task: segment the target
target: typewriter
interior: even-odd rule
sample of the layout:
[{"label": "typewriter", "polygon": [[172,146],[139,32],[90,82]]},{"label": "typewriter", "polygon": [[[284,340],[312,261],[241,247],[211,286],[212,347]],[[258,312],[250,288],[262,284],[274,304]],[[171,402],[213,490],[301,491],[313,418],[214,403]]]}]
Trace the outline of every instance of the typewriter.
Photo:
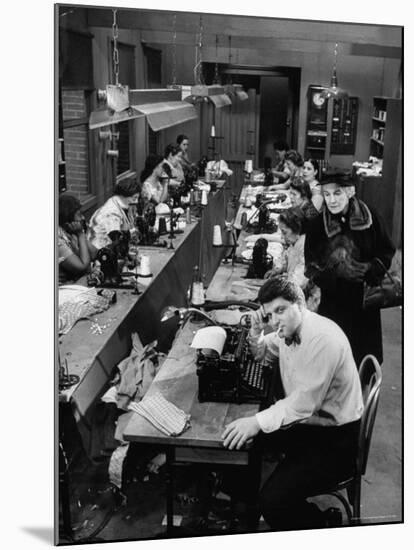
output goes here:
[{"label": "typewriter", "polygon": [[272,390],[273,370],[272,366],[266,365],[254,360],[250,350],[247,338],[248,328],[240,325],[232,326],[220,325],[226,330],[226,339],[221,356],[213,350],[197,350],[197,354],[198,398],[200,402],[210,401],[215,402],[248,403],[259,403],[264,405],[270,403]]}]

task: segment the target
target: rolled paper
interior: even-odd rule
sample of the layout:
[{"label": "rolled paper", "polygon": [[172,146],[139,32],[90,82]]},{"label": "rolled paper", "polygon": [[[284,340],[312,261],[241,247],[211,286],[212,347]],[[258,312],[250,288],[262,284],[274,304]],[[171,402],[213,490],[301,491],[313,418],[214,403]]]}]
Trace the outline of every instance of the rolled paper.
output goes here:
[{"label": "rolled paper", "polygon": [[222,238],[221,229],[220,225],[215,225],[213,229],[213,246],[221,246],[223,243]]},{"label": "rolled paper", "polygon": [[150,262],[150,257],[146,255],[142,255],[141,258],[140,267],[140,271],[139,275],[144,277],[147,276],[151,275]]},{"label": "rolled paper", "polygon": [[191,212],[190,207],[187,207],[186,210],[186,223],[191,223]]},{"label": "rolled paper", "polygon": [[208,204],[207,193],[208,192],[204,190],[202,191],[201,200],[201,204],[205,206],[206,205]]},{"label": "rolled paper", "polygon": [[204,296],[204,290],[203,283],[200,281],[193,283],[192,292],[192,304],[196,306],[199,306],[204,304],[205,303]]},{"label": "rolled paper", "polygon": [[253,161],[250,159],[249,159],[245,161],[245,170],[247,173],[251,173],[253,170]]},{"label": "rolled paper", "polygon": [[211,127],[211,137],[215,137],[215,127],[213,124]]},{"label": "rolled paper", "polygon": [[194,190],[191,190],[190,193],[190,205],[192,205],[192,207],[195,203],[195,194]]}]

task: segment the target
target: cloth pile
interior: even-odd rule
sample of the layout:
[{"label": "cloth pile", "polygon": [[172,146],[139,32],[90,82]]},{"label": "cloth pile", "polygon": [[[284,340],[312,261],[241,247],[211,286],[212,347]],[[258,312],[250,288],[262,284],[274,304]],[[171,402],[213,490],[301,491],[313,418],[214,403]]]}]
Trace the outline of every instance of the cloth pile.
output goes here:
[{"label": "cloth pile", "polygon": [[59,314],[59,322],[58,326],[59,334],[67,334],[78,320],[94,315],[108,309],[114,297],[114,291],[107,289],[102,290],[99,295],[96,289],[75,285],[67,285],[59,288],[58,306]]},{"label": "cloth pile", "polygon": [[101,400],[107,403],[115,403],[119,409],[127,411],[129,405],[132,400],[140,400],[145,395],[160,367],[158,352],[156,350],[157,340],[145,346],[143,346],[137,333],[131,334],[132,344],[132,349],[130,355],[119,363],[117,367],[118,372],[110,389],[104,395]]},{"label": "cloth pile", "polygon": [[139,404],[135,402],[130,404],[129,409],[139,414],[145,418],[159,430],[166,435],[171,436],[177,436],[184,432],[190,425],[190,416],[167,400],[158,392],[150,396],[146,396]]}]

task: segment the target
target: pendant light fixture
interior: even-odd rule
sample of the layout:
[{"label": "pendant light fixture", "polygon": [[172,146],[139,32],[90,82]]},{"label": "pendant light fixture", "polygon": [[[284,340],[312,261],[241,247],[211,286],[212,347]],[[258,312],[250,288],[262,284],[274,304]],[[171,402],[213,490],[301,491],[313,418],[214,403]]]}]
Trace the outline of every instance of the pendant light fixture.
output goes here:
[{"label": "pendant light fixture", "polygon": [[217,84],[205,86],[202,69],[203,26],[202,17],[200,14],[199,32],[198,41],[196,45],[196,62],[193,70],[194,74],[194,79],[195,85],[191,87],[191,94],[184,99],[188,102],[193,103],[204,101],[211,101],[217,109],[226,106],[231,105],[232,101],[224,92],[224,87]]},{"label": "pendant light fixture", "polygon": [[[225,93],[233,100],[236,98],[242,101],[248,99],[248,95],[243,89],[242,84],[233,84],[232,81],[231,74],[228,74],[228,82],[225,86]],[[229,36],[229,58],[228,62],[229,68],[231,65],[232,54],[231,51],[231,36]]]},{"label": "pendant light fixture", "polygon": [[181,91],[176,89],[132,89],[119,83],[119,54],[117,46],[118,30],[116,18],[117,10],[113,9],[114,18],[113,29],[113,38],[114,42],[113,55],[115,85],[108,85],[105,90],[98,90],[98,99],[106,104],[92,112],[89,121],[89,128],[93,129],[133,119],[145,117],[153,131],[157,131],[177,125],[197,118],[197,113],[194,106],[182,101]]},{"label": "pendant light fixture", "polygon": [[342,88],[338,87],[337,68],[338,43],[335,43],[334,54],[334,61],[332,73],[330,87],[324,87],[324,89],[321,93],[321,96],[327,99],[331,98],[340,99],[345,99],[348,97],[348,93]]},{"label": "pendant light fixture", "polygon": [[144,115],[129,105],[129,88],[119,83],[119,53],[117,44],[118,36],[117,9],[113,9],[113,22],[112,26],[113,52],[112,58],[113,62],[113,70],[115,78],[115,85],[107,85],[105,90],[98,90],[98,100],[105,104],[91,112],[89,120],[89,128],[94,129],[113,124],[117,124],[124,121],[143,117]]}]

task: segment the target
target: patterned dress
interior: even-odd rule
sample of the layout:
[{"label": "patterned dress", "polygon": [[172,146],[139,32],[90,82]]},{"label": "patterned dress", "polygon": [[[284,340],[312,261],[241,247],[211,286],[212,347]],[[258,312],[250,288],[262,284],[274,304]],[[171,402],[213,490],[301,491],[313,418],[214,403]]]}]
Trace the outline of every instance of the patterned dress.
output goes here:
[{"label": "patterned dress", "polygon": [[111,240],[108,235],[111,231],[116,230],[120,231],[125,230],[130,230],[134,227],[132,217],[128,211],[124,207],[121,200],[118,196],[113,196],[100,208],[92,215],[89,224],[88,238],[93,245],[98,249],[100,249],[111,244]]}]

